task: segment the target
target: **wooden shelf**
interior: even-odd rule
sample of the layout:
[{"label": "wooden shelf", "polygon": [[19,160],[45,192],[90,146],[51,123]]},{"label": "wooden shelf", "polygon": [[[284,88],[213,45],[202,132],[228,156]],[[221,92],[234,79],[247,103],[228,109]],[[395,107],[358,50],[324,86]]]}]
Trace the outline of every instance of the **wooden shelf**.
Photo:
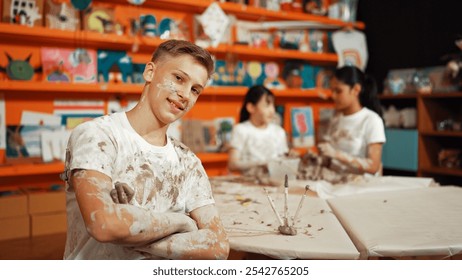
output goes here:
[{"label": "wooden shelf", "polygon": [[432,167],[422,167],[420,170],[421,172],[438,175],[443,175],[458,176],[462,176],[462,169],[451,168],[447,168],[434,166]]},{"label": "wooden shelf", "polygon": [[[35,81],[0,81],[0,90],[6,93],[13,92],[44,93],[61,93],[69,96],[69,94],[94,93],[120,94],[137,95],[141,94],[143,85],[133,84],[88,84],[66,83],[55,83]],[[273,91],[277,97],[304,98],[313,98],[328,99],[331,95],[329,90],[325,89],[278,89]],[[202,94],[203,95],[236,96],[240,97],[244,96],[248,88],[244,86],[208,86]]]},{"label": "wooden shelf", "polygon": [[256,59],[259,58],[264,58],[274,60],[282,60],[293,59],[308,60],[313,63],[325,63],[330,64],[335,63],[339,60],[337,54],[333,53],[323,53],[305,52],[301,52],[297,50],[273,49],[263,48],[259,48],[251,47],[243,45],[234,45],[230,46],[226,45],[222,45],[215,48],[209,48],[209,51],[213,53],[231,53],[243,56],[251,57]]},{"label": "wooden shelf", "polygon": [[458,131],[442,131],[428,130],[427,130],[420,131],[421,135],[423,136],[427,136],[444,137],[461,137],[462,139],[462,132]]},{"label": "wooden shelf", "polygon": [[379,99],[384,100],[392,100],[409,99],[416,99],[418,96],[418,94],[399,94],[395,95],[387,94],[381,94],[383,95],[379,95]]},{"label": "wooden shelf", "polygon": [[419,96],[425,99],[434,99],[445,98],[443,99],[450,98],[462,98],[462,92],[452,92],[448,93],[441,93],[423,94],[419,94]]},{"label": "wooden shelf", "polygon": [[[0,177],[12,177],[25,176],[45,174],[58,174],[64,171],[64,163],[60,161],[49,163],[28,163],[16,164],[0,165]],[[220,162],[224,163],[228,161],[228,155],[225,153],[197,153],[196,155],[200,158],[203,164],[208,164]]]},{"label": "wooden shelf", "polygon": [[[340,28],[350,26],[352,26],[358,29],[364,29],[366,25],[362,22],[349,23],[336,19],[332,19],[325,16],[318,16],[300,12],[282,11],[274,11],[263,8],[250,6],[237,3],[225,2],[227,3],[218,3],[225,13],[234,15],[239,19],[255,21],[293,21],[295,20],[319,23]],[[140,7],[147,8],[152,8],[173,10],[177,10],[180,5],[182,10],[192,13],[202,13],[215,0],[157,0],[155,1],[147,1]],[[117,4],[127,4],[126,0],[104,0],[100,2],[105,2]]]}]

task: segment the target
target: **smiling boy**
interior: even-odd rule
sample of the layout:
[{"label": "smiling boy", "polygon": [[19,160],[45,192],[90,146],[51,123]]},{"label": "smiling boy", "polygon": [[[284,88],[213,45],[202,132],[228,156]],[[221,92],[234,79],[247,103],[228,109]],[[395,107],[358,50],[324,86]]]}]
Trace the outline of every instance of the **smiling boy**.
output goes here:
[{"label": "smiling boy", "polygon": [[[167,136],[167,130],[169,125],[186,114],[194,105],[213,72],[213,60],[207,51],[189,42],[180,40],[169,40],[159,45],[150,62],[146,64],[143,75],[145,83],[140,100],[132,110],[101,117],[82,124],[74,129],[68,144],[64,174],[67,184],[68,231],[64,259],[132,259],[155,258],[180,259],[226,259],[229,252],[228,240],[215,206],[209,181],[201,162],[188,148],[178,141]],[[118,201],[116,196],[111,198],[111,190],[120,189],[123,201]]]}]

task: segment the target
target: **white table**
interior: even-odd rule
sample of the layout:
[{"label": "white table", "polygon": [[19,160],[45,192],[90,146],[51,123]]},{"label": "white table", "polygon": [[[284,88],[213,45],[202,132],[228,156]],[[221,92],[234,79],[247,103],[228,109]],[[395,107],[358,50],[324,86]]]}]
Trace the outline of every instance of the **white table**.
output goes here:
[{"label": "white table", "polygon": [[370,193],[328,199],[327,201],[337,217],[352,239],[361,254],[361,259],[386,257],[399,258],[406,258],[423,256],[433,258],[450,258],[455,255],[461,256],[462,250],[462,187],[431,187],[410,190]]},{"label": "white table", "polygon": [[[214,197],[230,241],[231,250],[259,254],[278,259],[355,259],[359,258],[359,253],[343,228],[332,212],[325,200],[314,197],[306,197],[295,225],[299,234],[292,236],[282,235],[278,230],[279,223],[261,186],[257,187],[245,186],[235,183],[223,183],[218,186],[214,186]],[[278,211],[283,219],[284,196],[281,188],[269,188],[270,194]],[[300,194],[290,194],[288,198],[290,218],[294,215],[301,198]]]}]

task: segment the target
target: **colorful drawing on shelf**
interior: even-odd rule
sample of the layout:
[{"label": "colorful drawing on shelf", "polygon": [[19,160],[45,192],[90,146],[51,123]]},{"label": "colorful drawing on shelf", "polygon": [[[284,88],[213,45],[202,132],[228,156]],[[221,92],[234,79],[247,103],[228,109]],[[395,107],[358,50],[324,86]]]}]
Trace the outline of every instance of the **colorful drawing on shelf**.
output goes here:
[{"label": "colorful drawing on shelf", "polygon": [[30,26],[41,26],[43,0],[5,0],[3,4],[3,22],[9,22],[15,24]]},{"label": "colorful drawing on shelf", "polygon": [[148,15],[140,15],[140,22],[142,33],[144,36],[153,37],[157,36],[157,21],[155,16],[151,14],[146,14]]},{"label": "colorful drawing on shelf", "polygon": [[292,137],[292,143],[294,147],[310,147],[314,145],[314,126],[312,109],[309,105],[305,107],[291,108]]},{"label": "colorful drawing on shelf", "polygon": [[243,85],[245,74],[245,69],[243,63],[239,61],[237,62],[221,60],[215,60],[215,68],[216,70],[212,77],[212,85],[225,86],[234,86]]},{"label": "colorful drawing on shelf", "polygon": [[42,154],[41,153],[41,136],[42,132],[57,131],[61,130],[61,126],[51,126],[19,125],[15,125],[13,126],[7,126],[7,138],[6,153],[6,157],[10,159],[19,158],[40,158]]},{"label": "colorful drawing on shelf", "polygon": [[263,70],[263,65],[261,62],[255,61],[244,62],[244,67],[246,71],[246,72],[243,83],[246,86],[250,86],[262,84],[265,79],[265,74]]},{"label": "colorful drawing on shelf", "polygon": [[67,128],[67,129],[71,129],[81,123],[103,115],[105,112],[105,102],[102,100],[54,100],[53,107],[53,114],[61,116],[61,124]]},{"label": "colorful drawing on shelf", "polygon": [[68,3],[61,1],[63,3],[58,3],[53,0],[47,0],[46,2],[45,9],[46,19],[45,23],[47,27],[55,29],[67,30],[74,31],[79,29],[80,20],[78,11],[72,6]]},{"label": "colorful drawing on shelf", "polygon": [[98,50],[98,82],[118,82],[131,83],[133,80],[133,66],[131,57],[127,55],[125,51],[118,51]]},{"label": "colorful drawing on shelf", "polygon": [[116,30],[116,23],[114,17],[114,10],[112,7],[100,6],[93,6],[84,11],[84,30],[97,32],[102,33],[114,33]]},{"label": "colorful drawing on shelf", "polygon": [[97,70],[96,61],[96,53],[94,50],[82,49],[73,49],[51,48],[45,47],[41,48],[42,56],[42,64],[44,75],[44,79],[49,82],[64,82],[85,83],[95,83]]},{"label": "colorful drawing on shelf", "polygon": [[264,66],[264,71],[266,78],[263,83],[265,87],[272,89],[272,88],[281,89],[285,88],[286,87],[284,83],[279,77],[279,67],[277,63],[273,62],[266,62]]},{"label": "colorful drawing on shelf", "polygon": [[8,63],[6,67],[1,67],[0,65],[0,71],[5,71],[9,79],[14,80],[31,80],[34,75],[34,72],[40,70],[40,66],[36,69],[35,69],[31,66],[30,61],[32,54],[30,54],[25,60],[17,59],[13,59],[6,51],[5,54],[8,59]]}]

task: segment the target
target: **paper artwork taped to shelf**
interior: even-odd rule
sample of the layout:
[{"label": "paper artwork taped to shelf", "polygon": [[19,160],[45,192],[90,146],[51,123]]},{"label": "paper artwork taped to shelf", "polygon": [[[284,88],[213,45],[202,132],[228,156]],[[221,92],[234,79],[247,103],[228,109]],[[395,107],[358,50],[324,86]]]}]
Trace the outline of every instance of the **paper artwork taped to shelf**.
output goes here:
[{"label": "paper artwork taped to shelf", "polygon": [[5,119],[6,115],[5,106],[5,101],[3,95],[4,94],[0,94],[0,149],[5,149],[6,147],[6,126]]},{"label": "paper artwork taped to shelf", "polygon": [[67,83],[71,82],[76,83],[96,83],[97,65],[96,51],[88,49],[80,49],[82,48],[72,49],[55,48],[41,47],[42,59],[42,63],[44,78],[47,82],[60,82]]},{"label": "paper artwork taped to shelf", "polygon": [[41,26],[42,24],[43,4],[43,0],[3,0],[3,22],[7,22],[15,24],[30,26]]},{"label": "paper artwork taped to shelf", "polygon": [[46,17],[45,26],[49,28],[56,29],[64,30],[75,31],[80,29],[80,19],[78,11],[69,3],[61,1],[61,3],[57,3],[57,1],[51,0],[46,0],[45,5],[45,11]]},{"label": "paper artwork taped to shelf", "polygon": [[312,108],[308,106],[306,107],[296,107],[291,109],[291,116],[292,138],[292,143],[294,147],[309,147],[314,146],[314,125]]},{"label": "paper artwork taped to shelf", "polygon": [[204,33],[210,38],[212,48],[213,47],[217,47],[220,42],[224,36],[229,26],[230,21],[228,17],[221,8],[218,3],[214,2],[200,15],[199,20],[203,28]]},{"label": "paper artwork taped to shelf", "polygon": [[41,137],[42,133],[47,132],[59,131],[62,130],[62,126],[47,126],[43,125],[39,126],[33,125],[16,125],[12,126],[7,126],[7,136],[6,155],[7,161],[22,161],[26,162],[30,161],[33,162],[40,161],[42,154],[41,141]]},{"label": "paper artwork taped to shelf", "polygon": [[103,83],[131,83],[134,81],[133,77],[134,69],[131,57],[124,51],[98,50],[97,55],[97,64],[98,82]]},{"label": "paper artwork taped to shelf", "polygon": [[35,125],[37,126],[42,125],[53,126],[57,126],[61,125],[61,117],[53,114],[44,113],[40,112],[36,112],[24,110],[21,114],[21,119],[20,124],[23,125]]},{"label": "paper artwork taped to shelf", "polygon": [[61,116],[61,124],[65,126],[68,129],[72,129],[81,123],[103,115],[105,114],[105,102],[102,100],[54,100],[53,107],[54,105],[54,109],[53,114]]},{"label": "paper artwork taped to shelf", "polygon": [[368,52],[366,38],[364,33],[356,30],[344,31],[345,30],[335,31],[332,35],[332,41],[334,48],[338,55],[338,67],[346,66],[355,66],[364,71],[367,65],[368,59]]}]

